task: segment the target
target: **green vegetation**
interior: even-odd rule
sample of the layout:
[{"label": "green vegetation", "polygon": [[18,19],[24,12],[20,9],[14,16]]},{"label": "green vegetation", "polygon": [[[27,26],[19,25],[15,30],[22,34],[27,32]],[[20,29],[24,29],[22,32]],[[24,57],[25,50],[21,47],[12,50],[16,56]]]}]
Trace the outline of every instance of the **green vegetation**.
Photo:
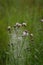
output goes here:
[{"label": "green vegetation", "polygon": [[[27,29],[32,33],[34,34],[33,39],[33,41],[31,41],[31,37],[29,36],[28,42],[29,40],[30,50],[31,50],[29,54],[27,51],[22,51],[24,52],[23,55],[26,56],[24,63],[24,65],[43,65],[43,22],[40,22],[41,18],[43,18],[43,0],[0,0],[0,65],[7,65],[6,62],[6,57],[4,57],[5,62],[4,60],[3,62],[3,56],[5,55],[6,56],[5,52],[8,48],[9,36],[8,37],[7,26],[9,25],[13,26],[16,22],[21,22],[25,21],[27,24],[26,30]],[[22,65],[22,61],[21,64],[19,65]],[[16,62],[15,59],[14,61]],[[10,63],[9,65],[11,65]],[[35,50],[36,49],[38,50]]]}]

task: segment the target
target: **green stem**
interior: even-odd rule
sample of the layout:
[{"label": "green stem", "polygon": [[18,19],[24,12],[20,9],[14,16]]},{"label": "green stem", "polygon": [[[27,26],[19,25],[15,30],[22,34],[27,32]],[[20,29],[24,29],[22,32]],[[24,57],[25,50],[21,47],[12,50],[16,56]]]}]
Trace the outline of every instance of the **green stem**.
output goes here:
[{"label": "green stem", "polygon": [[25,38],[23,38],[22,46],[21,47],[19,55],[21,54],[21,51],[23,47],[25,42]]}]

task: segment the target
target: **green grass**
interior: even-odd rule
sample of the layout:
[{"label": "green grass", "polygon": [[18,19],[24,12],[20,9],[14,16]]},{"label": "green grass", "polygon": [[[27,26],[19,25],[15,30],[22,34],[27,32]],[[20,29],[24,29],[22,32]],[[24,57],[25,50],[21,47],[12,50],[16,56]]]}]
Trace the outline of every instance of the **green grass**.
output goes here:
[{"label": "green grass", "polygon": [[[9,25],[13,26],[16,22],[21,22],[25,21],[27,24],[27,29],[34,34],[33,40],[35,41],[31,42],[31,38],[29,37],[28,41],[29,41],[31,52],[30,51],[30,55],[29,57],[29,53],[27,53],[27,50],[25,54],[25,50],[23,54],[25,57],[26,55],[25,61],[23,61],[24,63],[24,65],[43,65],[43,23],[40,22],[40,20],[43,16],[43,0],[34,0],[36,1],[32,0],[17,0],[19,1],[15,0],[10,0],[12,1],[8,0],[7,1],[3,0],[5,1],[1,0],[0,3],[0,51],[1,49],[0,58],[1,61],[1,55],[4,50],[6,50],[9,38],[8,36],[7,29],[8,24]],[[39,50],[39,52],[35,51],[35,48]],[[34,55],[37,55],[38,59],[35,58]],[[42,29],[41,31],[39,30]],[[21,64],[22,65],[22,61]]]}]

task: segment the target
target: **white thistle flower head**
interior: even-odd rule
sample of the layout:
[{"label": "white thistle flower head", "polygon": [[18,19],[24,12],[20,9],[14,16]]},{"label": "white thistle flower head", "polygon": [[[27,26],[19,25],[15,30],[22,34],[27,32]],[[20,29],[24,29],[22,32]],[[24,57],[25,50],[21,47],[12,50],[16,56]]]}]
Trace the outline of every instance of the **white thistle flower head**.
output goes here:
[{"label": "white thistle flower head", "polygon": [[33,37],[33,34],[31,32],[30,36]]},{"label": "white thistle flower head", "polygon": [[23,26],[19,23],[16,23],[17,28],[18,27],[19,27]]},{"label": "white thistle flower head", "polygon": [[43,22],[43,19],[41,19],[41,22]]},{"label": "white thistle flower head", "polygon": [[22,36],[24,36],[22,37],[28,36],[28,31],[24,31]]},{"label": "white thistle flower head", "polygon": [[23,24],[22,22],[22,26],[26,26],[28,25],[24,22]]},{"label": "white thistle flower head", "polygon": [[11,30],[11,26],[8,26],[8,31]]}]

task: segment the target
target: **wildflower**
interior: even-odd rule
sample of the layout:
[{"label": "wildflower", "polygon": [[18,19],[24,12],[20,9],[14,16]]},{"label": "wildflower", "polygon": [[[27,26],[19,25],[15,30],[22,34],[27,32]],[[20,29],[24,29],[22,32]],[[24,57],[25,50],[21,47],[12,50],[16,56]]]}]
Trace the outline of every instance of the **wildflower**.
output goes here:
[{"label": "wildflower", "polygon": [[27,24],[26,23],[22,23],[22,26],[27,26]]},{"label": "wildflower", "polygon": [[19,23],[16,23],[17,28],[18,27],[19,27],[23,26]]},{"label": "wildflower", "polygon": [[33,37],[33,34],[31,32],[30,36]]},{"label": "wildflower", "polygon": [[11,26],[8,26],[8,31],[11,32]]},{"label": "wildflower", "polygon": [[33,38],[33,34],[31,32],[30,37],[32,42],[34,39]]},{"label": "wildflower", "polygon": [[41,22],[43,22],[43,19],[41,19]]},{"label": "wildflower", "polygon": [[22,36],[28,36],[28,31],[26,31],[28,30],[24,31]]},{"label": "wildflower", "polygon": [[8,30],[12,29],[10,28],[12,27],[8,26]]}]

